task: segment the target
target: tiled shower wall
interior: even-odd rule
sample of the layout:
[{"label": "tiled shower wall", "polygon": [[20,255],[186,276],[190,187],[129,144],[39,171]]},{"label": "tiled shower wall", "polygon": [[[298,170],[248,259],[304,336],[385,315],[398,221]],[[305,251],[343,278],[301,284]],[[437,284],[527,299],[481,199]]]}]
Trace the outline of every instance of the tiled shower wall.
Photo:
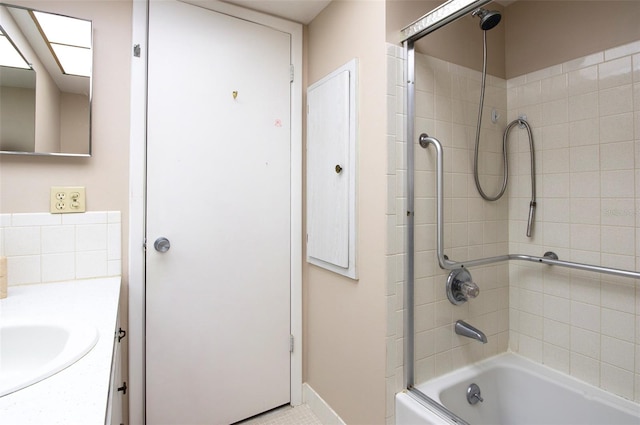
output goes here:
[{"label": "tiled shower wall", "polygon": [[[423,149],[417,143],[419,133],[426,133],[442,142],[444,153],[444,244],[446,254],[453,260],[460,261],[508,253],[508,201],[506,197],[496,202],[486,202],[477,195],[473,175],[473,157],[480,92],[481,73],[416,52],[415,100],[416,109],[414,145],[415,149],[415,211],[414,215],[415,275],[415,382],[419,383],[470,363],[481,360],[506,350],[508,345],[508,265],[501,264],[475,268],[471,271],[473,278],[481,289],[479,296],[470,302],[455,306],[448,301],[445,290],[448,273],[438,267],[436,256],[436,192],[435,171],[436,157],[434,148]],[[489,76],[486,86],[485,100],[486,104],[482,123],[481,153],[479,167],[485,193],[495,193],[501,180],[500,173],[501,130],[507,123],[506,81]],[[487,334],[489,342],[484,344],[456,335],[453,329],[455,321],[463,319]],[[497,117],[496,122],[491,119],[492,114]]]},{"label": "tiled shower wall", "polygon": [[[436,257],[436,218],[435,153],[433,149],[423,150],[417,143],[417,136],[423,131],[443,142],[445,153],[445,248],[448,255],[457,260],[504,254],[508,248],[508,204],[506,198],[496,203],[483,202],[476,195],[472,172],[473,147],[479,98],[480,73],[422,55],[416,54],[416,136],[412,141],[415,147],[415,310],[415,382],[419,383],[441,374],[506,350],[508,345],[508,266],[504,264],[473,269],[473,276],[481,288],[481,293],[473,302],[454,307],[446,298],[445,289],[448,273],[439,268]],[[387,212],[388,222],[388,302],[389,320],[387,340],[387,363],[388,423],[393,421],[393,394],[403,389],[403,308],[407,217],[406,176],[405,84],[403,50],[394,46],[388,46],[388,142],[389,146],[388,183],[389,192]],[[493,193],[500,177],[484,172],[488,170],[499,170],[499,143],[493,141],[506,120],[506,81],[492,78],[488,81],[486,98],[498,105],[498,123],[491,123],[491,110],[485,113],[483,133],[482,145],[485,152],[479,160],[485,190]],[[484,344],[454,335],[453,325],[457,319],[463,319],[483,330],[490,340]]]},{"label": "tiled shower wall", "polygon": [[[529,147],[524,132],[520,130],[510,146],[512,178],[509,191],[509,228],[510,252],[541,256],[546,251],[554,251],[563,260],[634,270],[640,268],[640,104],[640,41],[544,69],[509,80],[507,92],[510,119],[524,113],[534,130],[538,192],[538,209],[533,239],[524,235],[530,191]],[[555,267],[511,263],[510,268],[510,348],[530,358],[629,399],[640,401],[640,294],[637,281]]]},{"label": "tiled shower wall", "polygon": [[19,214],[0,214],[0,256],[7,256],[8,282],[9,286],[121,275],[121,212],[89,212],[76,214],[23,213]]},{"label": "tiled shower wall", "polygon": [[404,49],[388,43],[387,48],[387,142],[388,146],[387,181],[387,205],[386,209],[387,223],[387,289],[386,382],[386,424],[395,424],[395,394],[404,388],[403,348],[404,340],[404,324],[403,320],[404,308],[404,288],[406,252],[406,166],[405,95],[406,87],[404,75]]},{"label": "tiled shower wall", "polygon": [[[440,139],[445,147],[445,192],[446,252],[454,259],[475,258],[507,252],[540,255],[551,249],[562,259],[634,270],[640,267],[640,43],[633,43],[535,72],[504,82],[489,76],[483,127],[481,170],[499,169],[499,129],[518,116],[524,114],[534,130],[538,204],[533,239],[525,236],[530,190],[529,148],[525,130],[515,127],[509,137],[510,175],[508,202],[488,203],[480,201],[470,176],[480,81],[480,73],[418,55],[416,134],[425,131]],[[416,248],[422,250],[416,257],[416,383],[507,348],[619,395],[640,402],[640,290],[636,281],[569,269],[523,263],[472,269],[472,273],[481,288],[481,296],[462,307],[452,307],[444,297],[445,274],[437,266],[435,258],[435,195],[434,154],[416,146]],[[389,167],[388,243],[389,278],[388,387],[388,421],[393,422],[393,393],[402,389],[404,248],[406,241],[406,146],[404,134],[405,92],[402,48],[388,46]],[[454,336],[451,323],[461,317],[485,331],[495,346],[464,343]],[[496,176],[484,176],[485,192],[494,193]],[[499,117],[496,125],[489,120],[494,105]],[[509,322],[509,338],[503,333]],[[509,312],[504,311],[507,296]]]}]

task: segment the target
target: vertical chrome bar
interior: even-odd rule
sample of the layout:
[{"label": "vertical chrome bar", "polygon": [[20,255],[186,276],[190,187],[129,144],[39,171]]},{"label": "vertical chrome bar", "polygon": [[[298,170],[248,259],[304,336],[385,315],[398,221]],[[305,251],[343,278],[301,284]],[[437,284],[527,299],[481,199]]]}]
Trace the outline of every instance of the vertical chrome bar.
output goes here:
[{"label": "vertical chrome bar", "polygon": [[406,63],[405,70],[405,75],[407,99],[406,110],[406,135],[407,193],[407,231],[405,271],[406,280],[404,304],[404,388],[412,388],[414,384],[414,211],[415,206],[414,197],[414,150],[415,86],[415,54],[413,41],[404,42]]}]

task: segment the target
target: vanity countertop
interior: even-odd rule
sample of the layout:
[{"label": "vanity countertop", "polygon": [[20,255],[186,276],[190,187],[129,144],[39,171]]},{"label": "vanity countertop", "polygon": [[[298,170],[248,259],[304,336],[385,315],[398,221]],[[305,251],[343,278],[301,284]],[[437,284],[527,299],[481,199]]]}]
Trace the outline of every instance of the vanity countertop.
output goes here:
[{"label": "vanity countertop", "polygon": [[0,300],[0,319],[27,319],[71,320],[93,325],[98,329],[99,339],[94,348],[74,364],[52,376],[28,387],[0,398],[0,424],[104,424],[109,393],[110,376],[121,281],[120,277],[110,277],[63,282],[9,287],[8,298]]}]

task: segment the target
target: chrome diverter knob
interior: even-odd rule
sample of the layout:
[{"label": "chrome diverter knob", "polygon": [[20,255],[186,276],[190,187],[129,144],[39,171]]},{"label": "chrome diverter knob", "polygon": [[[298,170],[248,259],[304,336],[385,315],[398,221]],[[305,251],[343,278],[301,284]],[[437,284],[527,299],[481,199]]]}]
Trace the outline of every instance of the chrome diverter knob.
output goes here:
[{"label": "chrome diverter knob", "polygon": [[479,294],[479,288],[472,280],[470,273],[465,269],[456,269],[451,272],[448,277],[446,290],[449,301],[455,305],[459,305],[467,301],[471,298],[476,298]]}]

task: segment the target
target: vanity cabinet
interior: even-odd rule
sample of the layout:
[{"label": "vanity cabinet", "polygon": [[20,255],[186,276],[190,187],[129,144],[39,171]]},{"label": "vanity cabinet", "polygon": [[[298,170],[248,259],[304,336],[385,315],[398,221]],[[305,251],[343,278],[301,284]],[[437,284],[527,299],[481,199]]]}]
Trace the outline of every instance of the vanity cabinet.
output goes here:
[{"label": "vanity cabinet", "polygon": [[121,365],[121,357],[126,362],[126,356],[121,355],[121,346],[124,341],[119,334],[118,314],[121,280],[119,276],[101,278],[12,286],[8,297],[0,301],[3,322],[7,320],[16,322],[74,324],[81,318],[82,324],[95,328],[99,336],[94,347],[79,359],[62,370],[34,384],[0,398],[0,425],[83,424],[125,424],[129,421],[122,409],[125,395],[117,389],[124,387]]},{"label": "vanity cabinet", "polygon": [[126,336],[126,332],[120,326],[120,321],[118,319],[114,335],[113,350],[109,390],[109,397],[107,407],[107,413],[105,425],[124,425],[126,422],[124,417],[123,404],[123,400],[127,393],[127,384],[123,375],[122,362],[122,341]]}]

